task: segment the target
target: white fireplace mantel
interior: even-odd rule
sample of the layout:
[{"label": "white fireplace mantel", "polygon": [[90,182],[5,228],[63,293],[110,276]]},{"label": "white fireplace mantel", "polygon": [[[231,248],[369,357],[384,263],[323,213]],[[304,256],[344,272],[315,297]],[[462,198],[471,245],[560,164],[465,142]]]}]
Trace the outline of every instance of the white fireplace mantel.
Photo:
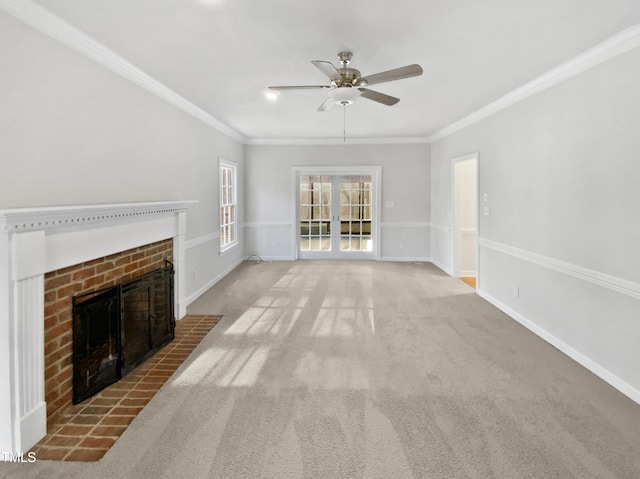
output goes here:
[{"label": "white fireplace mantel", "polygon": [[179,319],[186,314],[184,270],[186,223],[186,211],[197,201],[165,201],[153,202],[31,208],[0,210],[0,452],[24,453],[46,435],[46,404],[44,400],[44,277],[45,273],[168,238],[173,238],[174,283],[176,314]]}]

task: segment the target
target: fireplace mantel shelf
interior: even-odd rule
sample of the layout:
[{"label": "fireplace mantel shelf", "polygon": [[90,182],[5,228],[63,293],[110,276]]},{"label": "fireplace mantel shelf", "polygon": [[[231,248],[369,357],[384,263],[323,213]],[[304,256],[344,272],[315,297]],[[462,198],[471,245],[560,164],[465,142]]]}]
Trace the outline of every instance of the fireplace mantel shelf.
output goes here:
[{"label": "fireplace mantel shelf", "polygon": [[0,231],[5,233],[30,231],[81,225],[96,222],[115,221],[154,216],[184,212],[198,200],[188,200],[186,201],[166,201],[70,206],[40,207],[0,210]]}]

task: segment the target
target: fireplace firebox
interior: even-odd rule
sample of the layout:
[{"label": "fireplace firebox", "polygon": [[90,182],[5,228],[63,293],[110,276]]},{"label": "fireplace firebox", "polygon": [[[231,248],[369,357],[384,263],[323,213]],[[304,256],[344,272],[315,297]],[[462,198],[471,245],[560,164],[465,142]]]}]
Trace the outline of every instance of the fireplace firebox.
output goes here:
[{"label": "fireplace firebox", "polygon": [[167,261],[164,267],[114,287],[79,295],[73,297],[73,403],[76,404],[93,395],[123,377],[174,339],[175,320],[173,298],[173,265]]}]

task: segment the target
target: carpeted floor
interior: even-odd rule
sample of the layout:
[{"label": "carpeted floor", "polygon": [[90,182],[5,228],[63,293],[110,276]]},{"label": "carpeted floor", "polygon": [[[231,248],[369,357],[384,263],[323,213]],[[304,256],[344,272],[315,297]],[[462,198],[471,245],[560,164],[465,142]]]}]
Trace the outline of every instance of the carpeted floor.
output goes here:
[{"label": "carpeted floor", "polygon": [[40,461],[30,464],[0,464],[0,476],[15,478],[282,478],[625,478],[640,478],[640,407],[477,296],[470,287],[429,264],[352,261],[299,261],[257,264],[246,262],[189,307],[189,314],[220,314],[225,316],[156,395],[102,459],[95,463]]}]

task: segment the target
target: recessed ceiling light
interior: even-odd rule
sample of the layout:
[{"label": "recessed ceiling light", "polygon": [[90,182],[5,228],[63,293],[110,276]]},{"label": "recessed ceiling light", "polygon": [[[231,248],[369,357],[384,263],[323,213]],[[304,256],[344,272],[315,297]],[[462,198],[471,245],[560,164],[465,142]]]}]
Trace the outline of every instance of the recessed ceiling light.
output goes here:
[{"label": "recessed ceiling light", "polygon": [[266,90],[264,93],[265,97],[270,100],[275,100],[278,98],[279,94],[279,92],[272,90]]}]

